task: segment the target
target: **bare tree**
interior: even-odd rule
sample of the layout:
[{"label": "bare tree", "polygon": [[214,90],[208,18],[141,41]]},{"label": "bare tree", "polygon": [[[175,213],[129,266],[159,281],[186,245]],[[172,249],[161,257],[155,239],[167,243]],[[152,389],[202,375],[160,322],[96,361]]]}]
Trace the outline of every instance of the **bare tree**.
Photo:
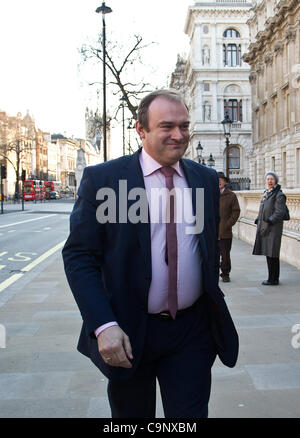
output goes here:
[{"label": "bare tree", "polygon": [[[108,85],[113,85],[115,90],[113,94],[122,98],[131,114],[133,119],[137,120],[137,114],[138,102],[143,94],[152,91],[151,84],[146,82],[141,78],[137,78],[137,71],[136,66],[142,63],[141,52],[154,43],[144,44],[142,36],[138,35],[134,35],[134,40],[130,48],[126,50],[118,43],[110,41],[107,42],[106,57],[106,65],[110,73],[112,78]],[[97,60],[103,62],[102,39],[101,34],[96,45],[83,45],[80,49],[84,62],[90,59]],[[115,116],[117,115],[120,106],[118,106]],[[128,78],[134,78],[129,81]],[[89,84],[95,84],[95,81]]]},{"label": "bare tree", "polygon": [[35,137],[35,129],[31,119],[25,120],[27,116],[22,120],[18,115],[14,122],[8,129],[7,131],[1,129],[0,138],[0,157],[11,164],[15,172],[16,177],[15,188],[15,197],[19,199],[20,186],[20,182],[22,174],[21,164],[25,161],[28,154],[32,154],[33,149],[35,149],[34,143]]},{"label": "bare tree", "polygon": [[21,139],[15,138],[13,141],[5,142],[0,144],[0,157],[9,162],[12,166],[15,172],[16,177],[15,188],[15,198],[19,198],[20,189],[21,173],[22,169],[21,168],[21,164],[24,160],[26,154],[31,153],[33,148],[31,142]]}]

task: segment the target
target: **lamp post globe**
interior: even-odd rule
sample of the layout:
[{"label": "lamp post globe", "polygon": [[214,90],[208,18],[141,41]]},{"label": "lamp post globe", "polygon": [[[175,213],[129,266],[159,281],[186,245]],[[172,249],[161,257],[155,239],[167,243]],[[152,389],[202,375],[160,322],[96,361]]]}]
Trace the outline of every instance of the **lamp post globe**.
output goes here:
[{"label": "lamp post globe", "polygon": [[215,165],[215,161],[211,152],[210,155],[207,161],[207,163],[209,167],[213,167]]},{"label": "lamp post globe", "polygon": [[203,148],[200,141],[199,140],[197,147],[196,148],[198,161],[201,165],[202,154]]}]

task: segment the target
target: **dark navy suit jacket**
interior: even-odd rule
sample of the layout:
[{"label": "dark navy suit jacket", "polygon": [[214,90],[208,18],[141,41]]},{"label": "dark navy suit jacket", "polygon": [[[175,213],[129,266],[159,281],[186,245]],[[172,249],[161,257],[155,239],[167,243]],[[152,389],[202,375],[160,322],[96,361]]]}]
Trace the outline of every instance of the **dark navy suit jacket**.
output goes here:
[{"label": "dark navy suit jacket", "polygon": [[[128,192],[135,187],[145,188],[138,152],[134,154],[85,168],[78,192],[78,197],[70,218],[70,234],[63,249],[63,257],[67,279],[82,316],[83,324],[78,344],[78,350],[90,358],[99,369],[110,379],[122,380],[130,377],[138,365],[142,353],[147,326],[147,312],[148,294],[151,281],[151,256],[150,223],[117,223],[100,224],[96,217],[96,211],[102,201],[96,199],[96,194],[99,189],[105,187],[112,188],[117,195],[119,191],[119,180],[126,180]],[[224,299],[224,295],[218,286],[219,270],[218,228],[219,220],[219,192],[217,172],[188,159],[182,159],[181,163],[188,183],[193,190],[193,204],[195,212],[195,188],[204,188],[204,231],[198,235],[203,261],[202,265],[204,294],[210,316],[211,328],[218,355],[223,363],[231,368],[235,365],[238,354],[238,336]],[[133,350],[133,367],[129,369],[108,366],[100,356],[94,330],[109,321],[117,321],[119,325],[129,337]],[[128,201],[128,209],[132,203],[137,201]],[[117,219],[119,213],[117,201]]]}]

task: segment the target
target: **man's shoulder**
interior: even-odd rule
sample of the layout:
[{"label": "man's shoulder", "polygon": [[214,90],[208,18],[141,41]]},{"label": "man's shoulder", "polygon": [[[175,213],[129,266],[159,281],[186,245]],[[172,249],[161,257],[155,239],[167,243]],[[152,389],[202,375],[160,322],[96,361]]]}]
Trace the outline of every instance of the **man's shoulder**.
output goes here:
[{"label": "man's shoulder", "polygon": [[227,186],[224,192],[225,195],[229,195],[232,199],[236,199],[235,198],[237,199],[237,197],[235,193],[229,188]]},{"label": "man's shoulder", "polygon": [[93,174],[100,174],[107,173],[122,167],[128,162],[132,156],[131,155],[127,155],[125,156],[119,157],[115,159],[111,159],[111,160],[93,165],[88,166],[85,168],[85,172]]},{"label": "man's shoulder", "polygon": [[186,158],[182,158],[182,161],[185,167],[189,169],[193,169],[195,171],[203,174],[207,176],[210,175],[216,177],[217,177],[217,172],[213,169],[190,159]]}]

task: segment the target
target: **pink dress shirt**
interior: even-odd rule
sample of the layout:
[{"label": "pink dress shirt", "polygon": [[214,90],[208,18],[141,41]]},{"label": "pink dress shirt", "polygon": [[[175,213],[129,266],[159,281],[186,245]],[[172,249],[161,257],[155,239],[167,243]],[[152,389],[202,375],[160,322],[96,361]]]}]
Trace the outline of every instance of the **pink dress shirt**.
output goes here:
[{"label": "pink dress shirt", "polygon": [[[162,196],[159,203],[157,196],[157,189],[165,188],[165,178],[159,170],[162,166],[156,161],[142,148],[140,155],[140,162],[143,174],[149,207],[150,215],[151,245],[152,273],[152,278],[148,298],[148,313],[157,313],[168,310],[167,302],[168,284],[168,267],[165,261],[166,229],[165,218],[166,207]],[[188,184],[178,161],[172,166],[176,171],[173,177],[174,186],[177,190],[181,190],[183,202],[177,202],[176,217],[183,218],[176,224],[177,228],[178,252],[178,309],[182,309],[192,306],[202,293],[202,260],[197,235],[186,233],[186,227],[190,227],[194,225],[193,219],[192,200],[188,190]],[[94,331],[97,337],[103,330],[113,325],[117,325],[116,321],[105,324]]]}]

